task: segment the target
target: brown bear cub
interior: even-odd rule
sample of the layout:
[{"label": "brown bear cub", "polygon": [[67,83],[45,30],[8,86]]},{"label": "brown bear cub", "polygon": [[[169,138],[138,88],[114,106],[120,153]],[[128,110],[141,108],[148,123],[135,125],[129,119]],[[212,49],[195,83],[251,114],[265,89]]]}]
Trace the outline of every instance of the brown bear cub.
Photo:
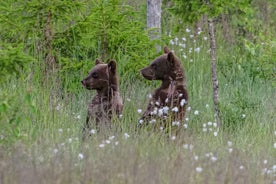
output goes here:
[{"label": "brown bear cub", "polygon": [[139,121],[139,125],[147,123],[153,123],[157,120],[156,118],[160,119],[164,122],[166,127],[169,122],[167,121],[171,121],[172,125],[180,126],[182,121],[184,120],[187,102],[188,102],[188,93],[186,89],[186,84],[184,70],[179,59],[175,55],[175,54],[166,47],[164,49],[164,54],[160,56],[153,60],[151,64],[147,67],[141,70],[143,77],[149,80],[161,80],[162,82],[160,87],[156,89],[150,99],[147,109],[144,113],[142,117]]},{"label": "brown bear cub", "polygon": [[111,119],[113,115],[119,116],[122,112],[123,106],[122,99],[119,92],[119,83],[117,74],[116,69],[116,63],[113,59],[107,64],[105,64],[96,59],[94,68],[90,71],[88,77],[84,78],[81,82],[84,87],[89,90],[96,90],[97,93],[89,104],[88,109],[87,117],[85,125],[83,129],[84,133],[90,130],[92,124],[94,124],[96,129],[98,130],[105,127],[110,129],[111,125]]}]

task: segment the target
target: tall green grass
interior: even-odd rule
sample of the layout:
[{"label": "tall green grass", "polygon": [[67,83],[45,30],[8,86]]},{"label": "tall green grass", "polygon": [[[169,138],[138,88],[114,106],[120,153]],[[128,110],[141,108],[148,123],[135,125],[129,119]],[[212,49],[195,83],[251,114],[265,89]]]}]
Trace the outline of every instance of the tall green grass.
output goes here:
[{"label": "tall green grass", "polygon": [[[275,183],[276,165],[276,149],[274,145],[276,141],[275,90],[271,81],[266,81],[262,79],[253,79],[245,69],[240,67],[234,63],[226,69],[225,63],[232,63],[232,54],[225,52],[225,47],[219,48],[217,52],[218,56],[219,96],[222,127],[214,127],[210,60],[208,50],[208,42],[201,37],[194,41],[186,36],[188,41],[186,48],[181,48],[179,44],[169,45],[181,59],[186,72],[189,95],[189,106],[186,118],[187,129],[183,127],[178,137],[174,140],[162,131],[155,131],[145,128],[138,131],[136,127],[140,115],[136,110],[140,109],[145,110],[148,102],[148,95],[159,85],[159,81],[146,82],[141,78],[133,80],[123,75],[119,76],[121,83],[120,88],[124,103],[123,117],[114,119],[112,130],[100,133],[92,134],[89,139],[82,141],[81,131],[86,117],[87,105],[95,92],[83,89],[81,85],[77,86],[74,92],[66,93],[55,79],[49,79],[47,85],[43,84],[41,73],[33,66],[33,73],[26,73],[19,77],[12,77],[6,82],[0,84],[0,129],[0,183],[271,183]],[[79,81],[86,75],[85,71],[80,71]],[[65,85],[70,85],[70,75]],[[201,47],[199,52],[194,51],[196,47]],[[230,52],[239,54],[234,49]],[[121,60],[118,67],[120,71],[120,64],[125,60]],[[189,48],[194,48],[190,54]],[[179,40],[183,37],[178,35]]]}]

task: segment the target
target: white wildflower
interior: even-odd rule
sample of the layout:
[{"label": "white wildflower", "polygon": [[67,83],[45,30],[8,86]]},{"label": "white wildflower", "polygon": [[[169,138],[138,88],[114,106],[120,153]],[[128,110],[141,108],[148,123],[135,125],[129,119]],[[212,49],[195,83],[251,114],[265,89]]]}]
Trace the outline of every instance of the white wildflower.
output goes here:
[{"label": "white wildflower", "polygon": [[186,130],[188,128],[188,124],[184,124],[183,126]]},{"label": "white wildflower", "polygon": [[213,156],[211,157],[211,161],[215,162],[216,160],[217,162],[217,157]]},{"label": "white wildflower", "polygon": [[139,124],[143,124],[144,121],[141,119],[139,120]]},{"label": "white wildflower", "polygon": [[185,60],[186,58],[188,57],[184,54],[182,55]]},{"label": "white wildflower", "polygon": [[58,104],[56,107],[57,112],[58,111],[61,110],[62,107],[61,104]]},{"label": "white wildflower", "polygon": [[185,149],[189,149],[189,145],[188,144],[184,144],[183,147]]},{"label": "white wildflower", "polygon": [[180,105],[181,107],[185,105],[186,101],[185,99],[182,99],[180,103]]},{"label": "white wildflower", "polygon": [[82,116],[78,115],[77,114],[76,119],[81,119],[81,117]]},{"label": "white wildflower", "polygon": [[170,40],[169,44],[170,42],[170,45],[174,45],[175,44],[173,40]]},{"label": "white wildflower", "polygon": [[120,143],[117,141],[114,143],[115,145],[116,146]]},{"label": "white wildflower", "polygon": [[158,116],[162,116],[163,114],[163,109],[158,109]]},{"label": "white wildflower", "polygon": [[161,126],[160,129],[161,130],[165,129]]},{"label": "white wildflower", "polygon": [[207,124],[208,126],[212,126],[212,122],[208,122]]},{"label": "white wildflower", "polygon": [[227,143],[230,148],[232,146],[232,142],[230,141],[227,142]]},{"label": "white wildflower", "polygon": [[107,139],[112,140],[116,137],[115,136],[111,136]]},{"label": "white wildflower", "polygon": [[245,118],[247,116],[244,114],[242,114],[242,118]]},{"label": "white wildflower", "polygon": [[72,143],[72,138],[69,138],[68,141],[70,143]]},{"label": "white wildflower", "polygon": [[191,33],[190,38],[193,38],[195,36],[192,34]]},{"label": "white wildflower", "polygon": [[168,103],[169,101],[169,99],[167,97],[165,100],[165,103]]},{"label": "white wildflower", "polygon": [[175,140],[176,138],[176,136],[172,136],[171,139],[171,140]]},{"label": "white wildflower", "polygon": [[266,160],[264,160],[263,163],[266,164],[269,162]]},{"label": "white wildflower", "polygon": [[[186,28],[186,32],[189,33],[191,30],[188,28]],[[183,38],[182,37],[182,39],[183,39]]]},{"label": "white wildflower", "polygon": [[129,98],[127,98],[127,101],[130,102],[132,100]]},{"label": "white wildflower", "polygon": [[178,112],[178,107],[175,107],[173,108],[172,109],[173,112]]},{"label": "white wildflower", "polygon": [[214,136],[217,136],[218,134],[218,132],[214,132]]},{"label": "white wildflower", "polygon": [[194,157],[194,161],[195,159],[197,161],[199,158],[196,154]]},{"label": "white wildflower", "polygon": [[184,37],[182,37],[182,40],[184,41],[188,40]]},{"label": "white wildflower", "polygon": [[213,123],[213,127],[217,127],[217,123]]},{"label": "white wildflower", "polygon": [[276,148],[276,141],[274,144],[274,148]]},{"label": "white wildflower", "polygon": [[187,111],[191,111],[191,107],[190,105],[187,109]]},{"label": "white wildflower", "polygon": [[78,159],[81,160],[84,158],[84,155],[81,153],[78,154]]},{"label": "white wildflower", "polygon": [[231,148],[228,149],[229,153],[232,153],[233,149]]},{"label": "white wildflower", "polygon": [[123,114],[121,114],[120,113],[119,118],[122,118],[123,116]]},{"label": "white wildflower", "polygon": [[[186,44],[182,43],[180,43],[179,46],[183,48],[186,48]],[[182,50],[183,52],[183,49]]]},{"label": "white wildflower", "polygon": [[155,103],[158,107],[160,104],[157,100]]},{"label": "white wildflower", "polygon": [[204,41],[205,40],[209,39],[207,37],[203,37]]},{"label": "white wildflower", "polygon": [[58,149],[55,148],[53,151],[54,154],[57,154],[58,153]]},{"label": "white wildflower", "polygon": [[156,122],[156,119],[153,119],[148,122],[151,124],[152,124]]},{"label": "white wildflower", "polygon": [[207,132],[207,128],[203,128],[202,130],[203,132]]},{"label": "white wildflower", "polygon": [[152,98],[152,94],[150,94],[148,96],[150,100]]},{"label": "white wildflower", "polygon": [[62,133],[63,131],[63,129],[61,128],[57,130],[59,131],[57,132]]},{"label": "white wildflower", "polygon": [[244,168],[244,166],[242,165],[238,168],[241,170],[245,169]]},{"label": "white wildflower", "polygon": [[100,148],[104,148],[105,146],[105,144],[100,144],[99,146]]},{"label": "white wildflower", "polygon": [[196,172],[200,173],[204,170],[203,169],[202,167],[196,167]]},{"label": "white wildflower", "polygon": [[172,124],[172,126],[180,126],[180,122],[178,121],[173,121]]},{"label": "white wildflower", "polygon": [[195,51],[195,52],[199,53],[200,51],[200,47],[198,47],[194,49]]},{"label": "white wildflower", "polygon": [[189,121],[189,118],[185,118],[185,121]]},{"label": "white wildflower", "polygon": [[139,114],[142,113],[142,109],[138,109],[137,111]]},{"label": "white wildflower", "polygon": [[196,109],[194,112],[194,115],[198,115],[199,113],[198,109],[197,111]]},{"label": "white wildflower", "polygon": [[152,110],[151,115],[156,115],[158,111],[158,108],[156,106],[153,111]]},{"label": "white wildflower", "polygon": [[105,142],[106,144],[110,144],[112,142],[110,140],[106,140]]},{"label": "white wildflower", "polygon": [[126,139],[130,137],[131,136],[127,133],[124,133],[124,138]]},{"label": "white wildflower", "polygon": [[91,134],[95,134],[97,131],[94,129],[92,129],[88,132]]}]

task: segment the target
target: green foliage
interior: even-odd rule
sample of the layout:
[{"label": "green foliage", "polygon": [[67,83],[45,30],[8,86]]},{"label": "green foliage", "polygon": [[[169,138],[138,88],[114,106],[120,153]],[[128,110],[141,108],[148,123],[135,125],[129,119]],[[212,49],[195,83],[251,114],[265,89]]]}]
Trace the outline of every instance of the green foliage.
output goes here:
[{"label": "green foliage", "polygon": [[27,68],[27,64],[35,60],[30,56],[24,53],[23,50],[22,45],[13,46],[10,44],[6,44],[1,47],[0,48],[0,69],[1,67],[0,74],[0,81],[1,81],[5,80],[8,76],[12,75],[16,75],[19,76],[23,70]]},{"label": "green foliage", "polygon": [[233,1],[223,0],[209,0],[205,1],[197,0],[196,1],[192,0],[185,1],[179,0],[174,0],[174,5],[171,9],[172,12],[177,15],[180,15],[184,21],[191,22],[195,22],[199,20],[203,15],[205,15],[210,18],[218,17],[220,14],[228,12],[230,10],[236,10],[238,9],[243,11],[246,10],[250,2],[249,0],[243,1],[242,2],[238,0]]},{"label": "green foliage", "polygon": [[[84,75],[78,72],[80,69],[86,74],[94,65],[94,60],[97,58],[101,58],[105,62],[110,59],[113,59],[117,60],[120,76],[124,75],[127,79],[139,77],[139,70],[156,54],[155,49],[155,43],[150,40],[147,33],[144,29],[144,21],[138,17],[138,13],[130,6],[123,4],[123,1],[114,0],[110,1],[103,1],[97,0],[91,2],[91,8],[83,15],[83,19],[76,22],[67,30],[61,34],[58,34],[56,39],[54,41],[54,46],[59,49],[59,61],[61,68],[61,72],[60,76],[73,76],[72,80],[76,79],[75,78],[73,73],[77,72],[77,75]],[[69,79],[72,88],[76,84]],[[79,80],[77,80],[76,86],[79,86]]]},{"label": "green foliage", "polygon": [[[34,103],[30,92],[24,93],[23,91],[22,95],[18,93],[14,93],[10,94],[3,90],[0,94],[0,127],[1,125],[0,136],[1,134],[0,142],[10,144],[19,140],[26,140],[30,136],[31,136],[30,132],[31,130],[29,125],[31,124],[32,118],[37,112],[36,106]],[[16,91],[17,86],[13,83],[12,90]],[[22,99],[19,97],[23,97]]]},{"label": "green foliage", "polygon": [[250,76],[253,78],[262,78],[268,80],[274,80],[274,84],[276,81],[276,41],[274,40],[268,40],[265,42],[258,43],[254,43],[246,39],[244,43],[245,47],[245,60],[242,64],[242,66],[245,70],[249,71]]}]

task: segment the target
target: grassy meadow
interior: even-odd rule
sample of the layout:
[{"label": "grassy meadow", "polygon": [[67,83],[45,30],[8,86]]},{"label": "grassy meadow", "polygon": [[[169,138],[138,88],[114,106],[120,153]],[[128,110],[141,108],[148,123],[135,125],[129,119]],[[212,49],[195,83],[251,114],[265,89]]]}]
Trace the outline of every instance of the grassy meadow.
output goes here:
[{"label": "grassy meadow", "polygon": [[[147,127],[137,131],[136,127],[138,120],[141,115],[139,109],[145,110],[148,102],[148,96],[159,83],[155,81],[151,83],[147,82],[138,75],[137,80],[130,80],[120,73],[120,88],[124,103],[123,117],[113,119],[113,129],[99,133],[92,132],[89,139],[82,141],[81,130],[86,117],[87,104],[95,92],[84,89],[80,83],[74,94],[62,92],[61,86],[53,79],[49,78],[47,89],[43,83],[41,73],[37,72],[39,66],[31,65],[34,70],[19,77],[14,76],[0,85],[1,108],[0,155],[0,184],[15,183],[139,183],[255,183],[262,184],[266,183],[275,184],[276,168],[276,115],[276,92],[271,81],[260,78],[253,78],[246,69],[235,63],[230,66],[224,64],[233,62],[237,58],[245,59],[242,54],[223,45],[217,49],[218,63],[220,113],[222,126],[218,127],[214,120],[213,114],[211,70],[207,33],[202,33],[196,38],[190,37],[188,29],[182,36],[171,37],[170,48],[181,58],[186,73],[189,98],[186,121],[181,123],[182,129],[178,137],[171,137],[161,130],[156,132]],[[89,72],[82,70],[79,74],[79,81]],[[66,85],[70,85],[70,79]]]}]

